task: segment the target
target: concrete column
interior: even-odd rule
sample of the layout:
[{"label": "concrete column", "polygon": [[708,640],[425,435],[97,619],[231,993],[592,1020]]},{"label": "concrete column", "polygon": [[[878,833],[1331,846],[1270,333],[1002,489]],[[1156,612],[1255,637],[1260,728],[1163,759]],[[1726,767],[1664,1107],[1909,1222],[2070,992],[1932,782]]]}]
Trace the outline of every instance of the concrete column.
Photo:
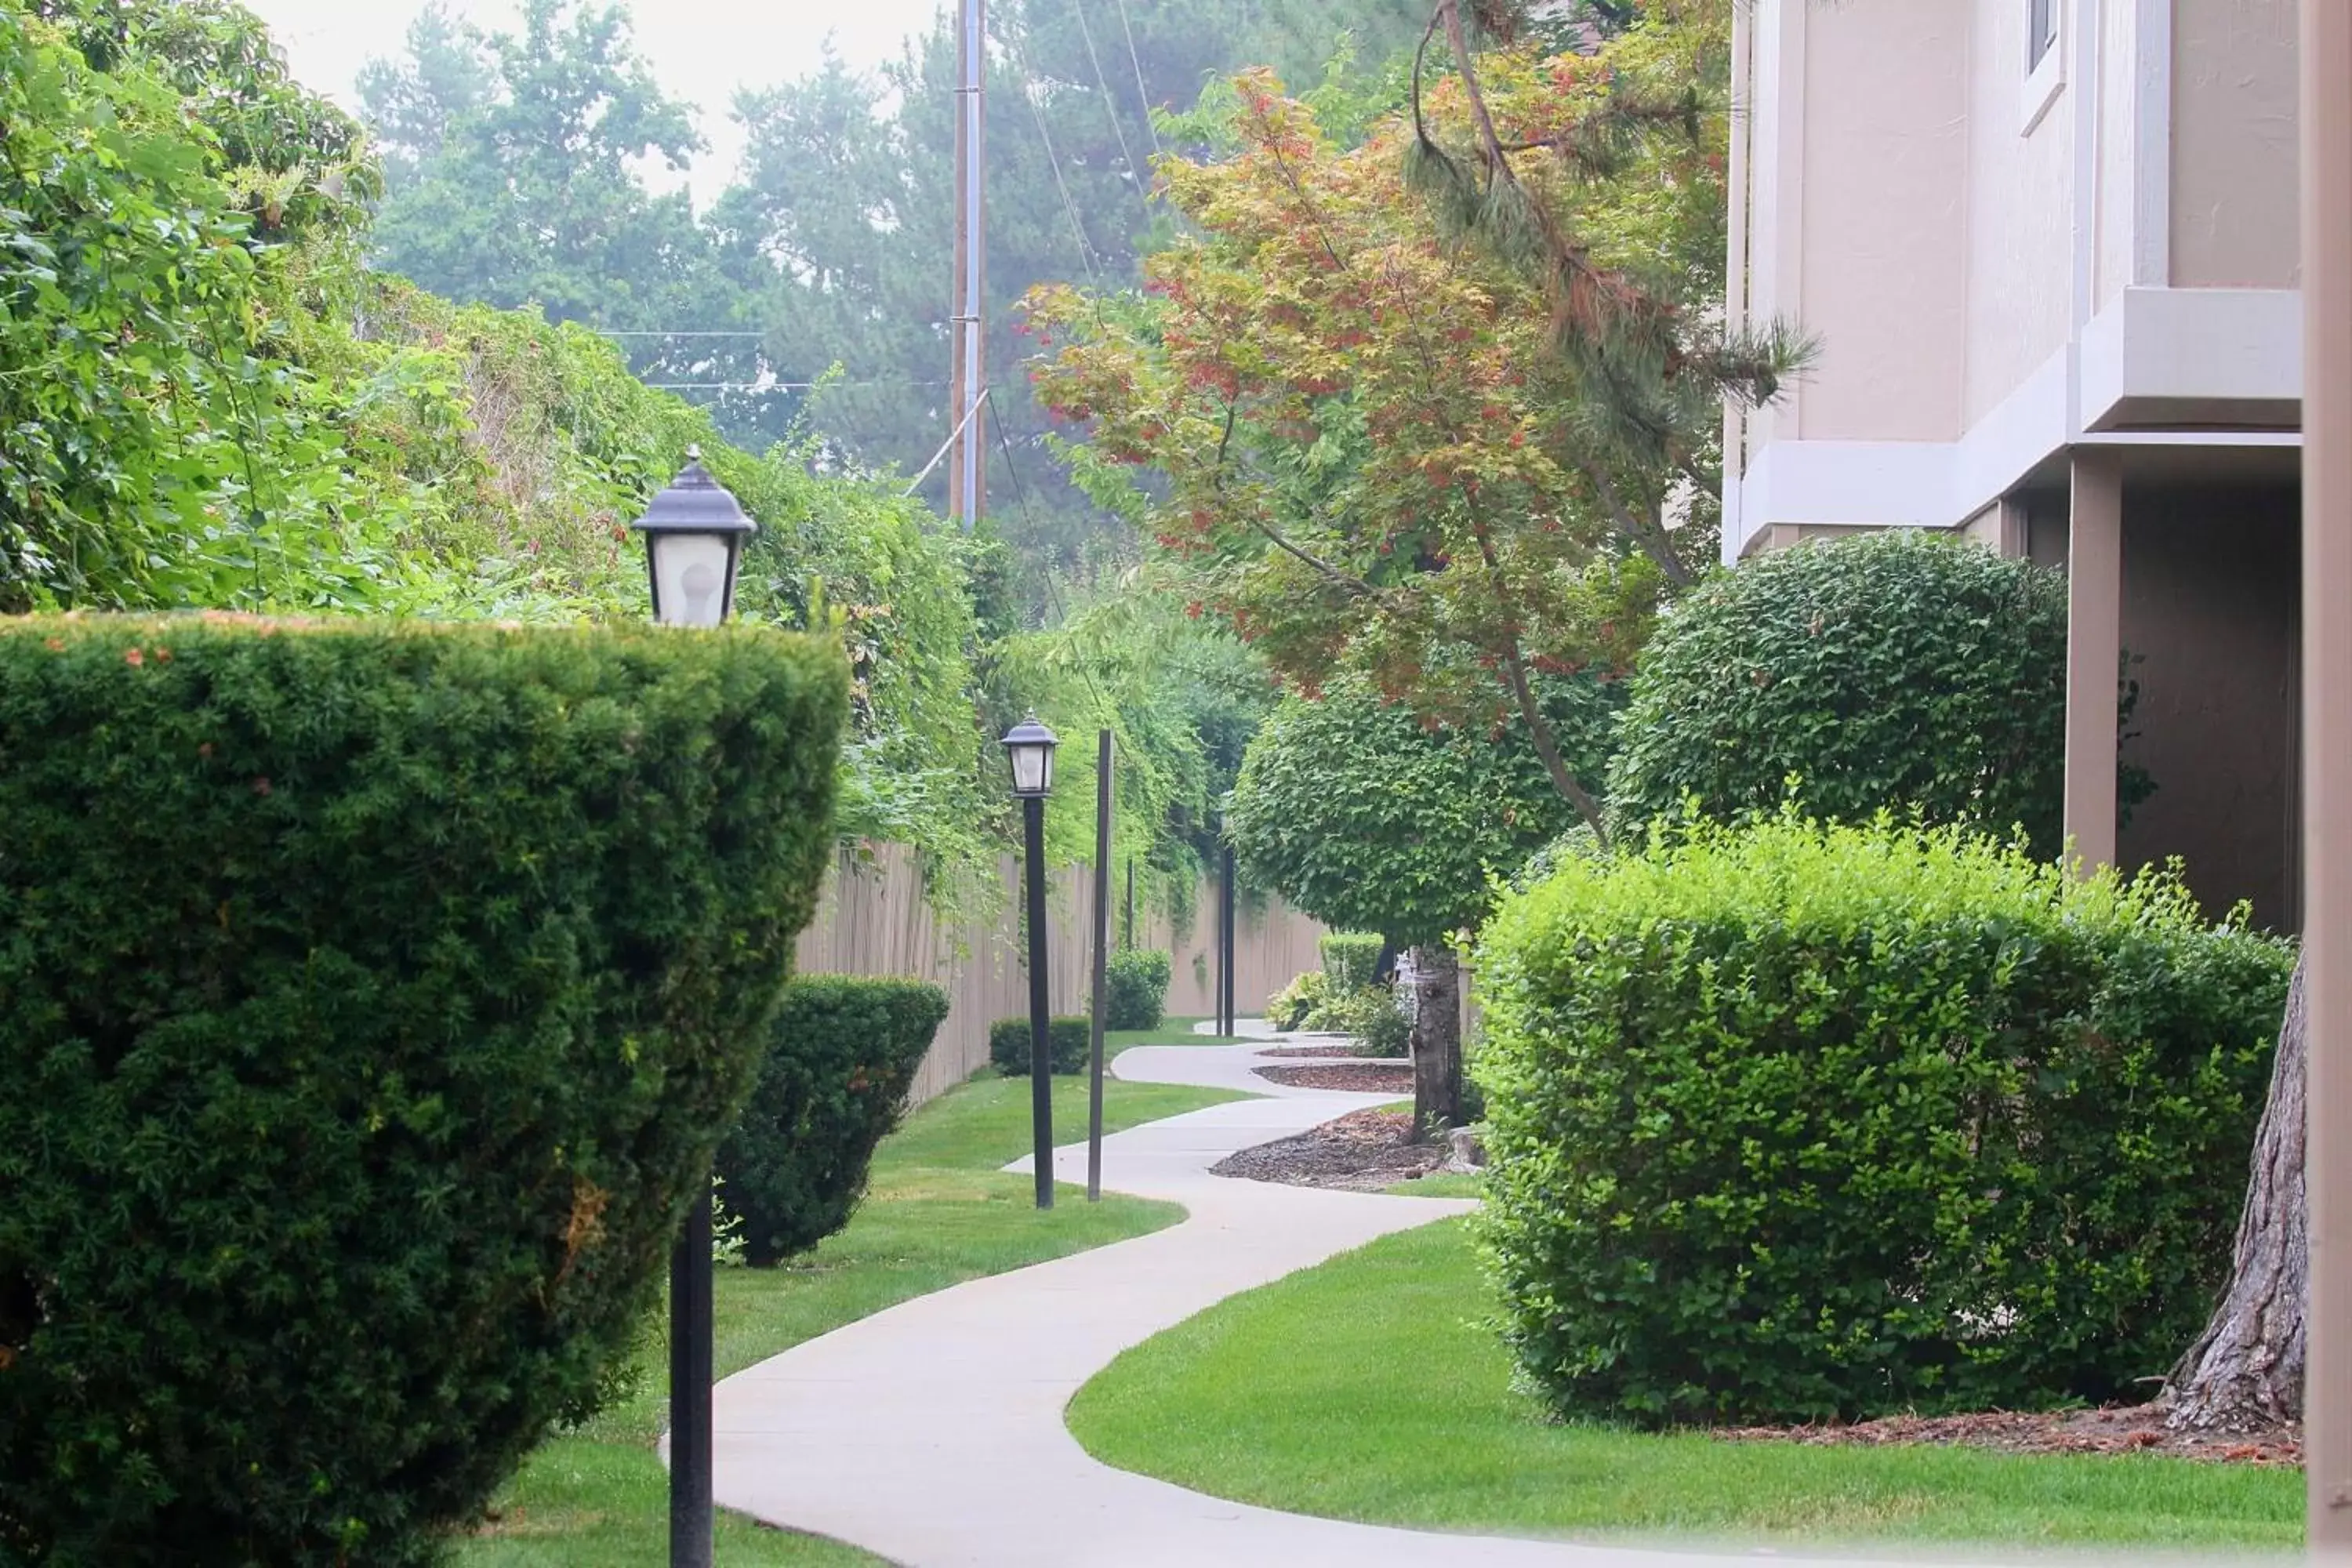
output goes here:
[{"label": "concrete column", "polygon": [[2117,705],[2120,648],[2122,496],[2120,457],[2112,448],[2078,448],[2073,456],[2068,573],[2069,596],[2063,811],[2063,830],[2084,868],[2115,863],[2116,852]]},{"label": "concrete column", "polygon": [[2306,0],[2300,7],[2302,289],[2305,312],[2303,611],[2305,958],[2309,1011],[2306,1188],[2310,1208],[2310,1291],[2305,1405],[2308,1542],[2315,1559],[2332,1563],[2352,1562],[2352,4]]}]

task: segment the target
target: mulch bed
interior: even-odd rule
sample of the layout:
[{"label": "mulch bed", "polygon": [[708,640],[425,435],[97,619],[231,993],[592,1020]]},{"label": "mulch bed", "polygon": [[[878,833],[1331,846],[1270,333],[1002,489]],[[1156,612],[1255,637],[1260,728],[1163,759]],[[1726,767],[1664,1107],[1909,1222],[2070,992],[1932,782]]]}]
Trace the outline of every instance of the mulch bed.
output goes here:
[{"label": "mulch bed", "polygon": [[1328,1058],[1354,1057],[1356,1053],[1350,1048],[1354,1043],[1348,1037],[1333,1035],[1324,1043],[1295,1045],[1271,1047],[1261,1050],[1257,1055],[1266,1058]]},{"label": "mulch bed", "polygon": [[1375,1191],[1424,1175],[1446,1166],[1449,1150],[1443,1144],[1408,1143],[1412,1121],[1409,1112],[1369,1109],[1341,1117],[1301,1134],[1241,1151],[1213,1166],[1213,1173],[1228,1177],[1356,1191]]},{"label": "mulch bed", "polygon": [[1311,1066],[1260,1068],[1255,1071],[1270,1081],[1286,1087],[1406,1096],[1414,1092],[1413,1075],[1411,1067],[1381,1062],[1349,1062]]},{"label": "mulch bed", "polygon": [[1996,1412],[1927,1417],[1903,1415],[1848,1425],[1713,1429],[1710,1435],[1729,1441],[1772,1441],[1820,1446],[1958,1445],[2031,1454],[2153,1454],[2210,1461],[2296,1468],[2302,1464],[2302,1431],[2295,1424],[2253,1433],[2172,1432],[2165,1427],[2163,1408],[2153,1405],[2035,1414]]}]

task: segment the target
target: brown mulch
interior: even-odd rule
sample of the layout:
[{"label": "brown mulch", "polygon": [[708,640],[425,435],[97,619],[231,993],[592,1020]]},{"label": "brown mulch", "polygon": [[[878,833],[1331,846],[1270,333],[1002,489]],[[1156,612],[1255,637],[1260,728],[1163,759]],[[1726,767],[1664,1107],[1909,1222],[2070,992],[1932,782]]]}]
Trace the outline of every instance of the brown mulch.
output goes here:
[{"label": "brown mulch", "polygon": [[1405,1096],[1414,1092],[1412,1067],[1381,1062],[1349,1062],[1311,1066],[1261,1068],[1255,1071],[1272,1082],[1287,1087]]},{"label": "brown mulch", "polygon": [[1370,1110],[1348,1114],[1298,1135],[1252,1147],[1227,1157],[1211,1169],[1215,1175],[1353,1191],[1375,1191],[1424,1175],[1447,1164],[1446,1145],[1406,1142],[1412,1123],[1410,1112]]},{"label": "brown mulch", "polygon": [[1769,1426],[1714,1429],[1709,1435],[1730,1441],[1773,1441],[1821,1446],[1958,1445],[2032,1454],[2123,1454],[2138,1452],[2211,1461],[2297,1468],[2302,1464],[2302,1432],[2297,1423],[2252,1433],[2172,1432],[2166,1427],[2164,1408],[2151,1405],[2131,1407],[2041,1413],[1994,1412],[1937,1416],[1895,1415],[1843,1426]]}]

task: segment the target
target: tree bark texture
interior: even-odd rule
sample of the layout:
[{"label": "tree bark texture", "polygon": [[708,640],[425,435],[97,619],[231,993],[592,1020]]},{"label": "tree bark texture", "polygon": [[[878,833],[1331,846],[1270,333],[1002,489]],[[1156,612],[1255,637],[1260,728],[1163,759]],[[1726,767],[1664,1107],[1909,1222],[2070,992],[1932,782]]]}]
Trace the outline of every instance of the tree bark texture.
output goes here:
[{"label": "tree bark texture", "polygon": [[2306,1342],[2308,1242],[2305,1167],[2306,1101],[2306,1016],[2305,972],[2300,959],[2292,982],[2266,1106],[2257,1131],[2247,1194],[2235,1242],[2231,1281],[2207,1328],[2166,1380],[2167,1425],[2175,1429],[2225,1431],[2258,1429],[2301,1417]]},{"label": "tree bark texture", "polygon": [[1450,947],[1441,943],[1412,948],[1408,964],[1399,966],[1409,984],[1412,1022],[1411,1040],[1414,1068],[1414,1139],[1418,1142],[1439,1136],[1461,1121],[1462,1046],[1460,1026],[1460,971],[1457,957]]}]

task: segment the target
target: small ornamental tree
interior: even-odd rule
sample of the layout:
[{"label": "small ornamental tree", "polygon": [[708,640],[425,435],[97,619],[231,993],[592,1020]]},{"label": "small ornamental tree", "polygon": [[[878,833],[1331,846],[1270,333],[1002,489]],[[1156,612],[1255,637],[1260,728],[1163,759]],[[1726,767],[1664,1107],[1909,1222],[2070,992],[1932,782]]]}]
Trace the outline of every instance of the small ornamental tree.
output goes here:
[{"label": "small ornamental tree", "polygon": [[[1367,682],[1348,678],[1314,700],[1294,696],[1277,707],[1249,747],[1226,818],[1237,854],[1249,874],[1316,918],[1339,928],[1379,932],[1414,956],[1415,1127],[1423,1134],[1461,1121],[1459,965],[1448,937],[1483,923],[1494,884],[1574,820],[1574,813],[1549,785],[1543,763],[1516,730],[1494,735],[1433,728],[1399,705],[1383,702]],[[1613,712],[1610,689],[1587,680],[1546,689],[1546,710],[1580,767],[1599,767]]]},{"label": "small ornamental tree", "polygon": [[1694,797],[1702,815],[1721,820],[1779,807],[1794,778],[1807,811],[1853,821],[1887,809],[2007,836],[2021,824],[2041,854],[2059,849],[2067,598],[2063,574],[1959,541],[1895,531],[1772,552],[1703,583],[1664,616],[1633,677],[1621,747],[1609,773],[1611,811],[1623,827],[1678,817]]},{"label": "small ornamental tree", "polygon": [[848,681],[838,651],[776,632],[266,623],[182,618],[0,621],[0,1559],[11,1563],[425,1564],[555,1422],[592,1411],[655,1301],[677,1226],[754,1080],[770,1015],[833,849],[829,818]]}]

